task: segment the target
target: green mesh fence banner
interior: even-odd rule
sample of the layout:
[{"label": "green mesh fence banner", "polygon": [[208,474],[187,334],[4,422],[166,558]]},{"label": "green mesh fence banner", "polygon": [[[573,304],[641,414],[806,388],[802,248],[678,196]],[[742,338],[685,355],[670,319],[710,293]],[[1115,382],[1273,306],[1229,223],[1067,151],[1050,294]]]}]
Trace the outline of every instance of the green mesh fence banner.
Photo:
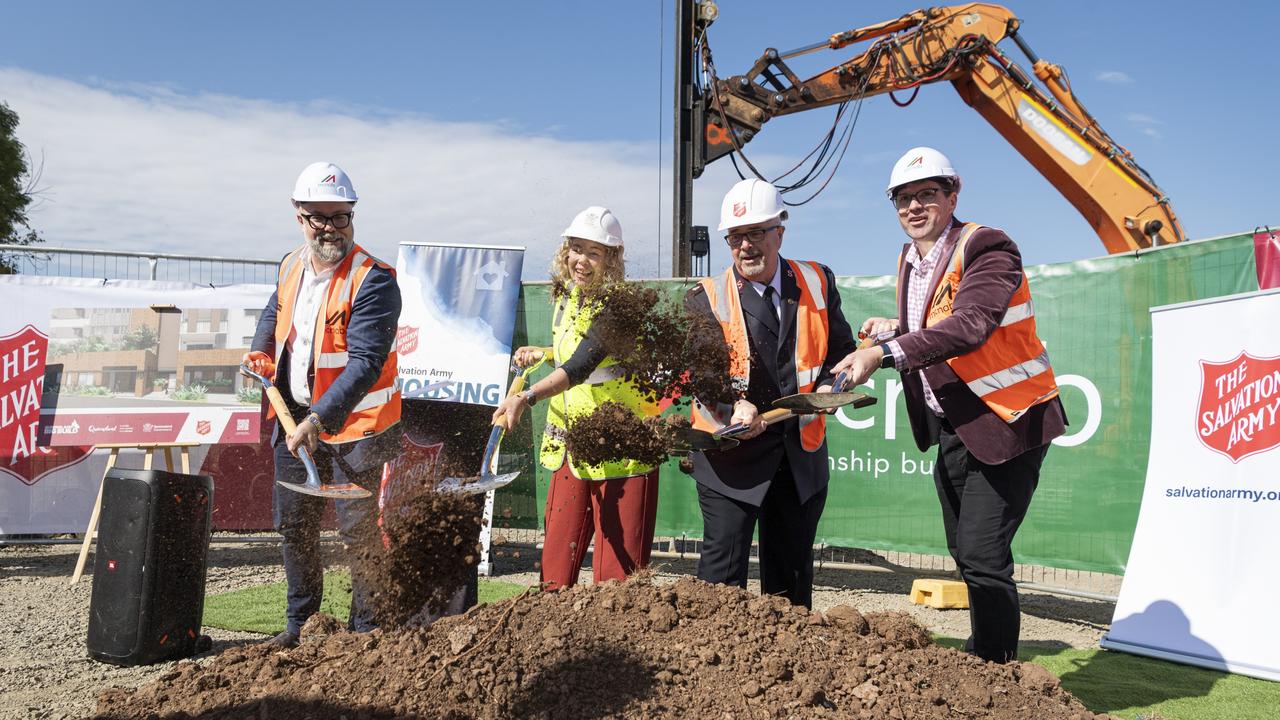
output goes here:
[{"label": "green mesh fence banner", "polygon": [[[1256,280],[1251,236],[1242,234],[1132,254],[1028,268],[1039,332],[1049,350],[1071,426],[1049,451],[1032,505],[1014,546],[1019,562],[1083,570],[1123,572],[1139,507],[1148,453],[1151,393],[1150,378],[1150,307],[1255,290]],[[932,476],[934,449],[921,453],[912,441],[897,373],[882,369],[862,388],[880,398],[877,405],[828,418],[831,485],[817,539],[830,545],[938,554],[947,554]],[[507,465],[525,470],[519,480],[496,497],[496,526],[537,528],[550,474],[534,463],[545,409],[540,403],[533,414],[533,426],[503,442]],[[657,535],[700,537],[702,526],[694,483],[672,460],[662,468]],[[847,318],[856,327],[866,317],[894,313],[894,279],[890,276],[837,278]],[[524,285],[515,344],[546,345],[550,342],[550,292],[547,284]],[[654,283],[676,298],[689,286],[685,281]],[[1186,328],[1186,342],[1196,342],[1196,328]]]}]

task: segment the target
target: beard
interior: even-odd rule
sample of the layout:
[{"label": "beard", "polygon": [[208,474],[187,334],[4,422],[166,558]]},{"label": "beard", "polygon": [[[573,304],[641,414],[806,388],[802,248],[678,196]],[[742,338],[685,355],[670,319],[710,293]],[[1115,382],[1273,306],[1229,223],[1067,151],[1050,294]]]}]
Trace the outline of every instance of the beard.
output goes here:
[{"label": "beard", "polygon": [[340,233],[331,233],[317,232],[313,238],[308,241],[308,245],[314,257],[321,262],[329,264],[337,262],[346,256],[353,246],[353,241],[345,238]]}]

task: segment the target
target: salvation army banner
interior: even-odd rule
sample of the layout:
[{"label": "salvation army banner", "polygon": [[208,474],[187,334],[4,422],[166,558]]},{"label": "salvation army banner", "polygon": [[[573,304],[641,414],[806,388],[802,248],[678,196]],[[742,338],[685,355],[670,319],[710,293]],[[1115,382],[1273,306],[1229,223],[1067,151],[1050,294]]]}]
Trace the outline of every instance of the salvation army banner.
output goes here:
[{"label": "salvation army banner", "polygon": [[[185,283],[16,276],[0,276],[0,406],[0,534],[81,532],[88,520],[108,453],[93,451],[96,444],[190,441],[204,443],[256,443],[259,436],[259,396],[240,382],[235,371],[273,287],[257,285],[198,287]],[[123,453],[121,466],[140,466],[141,453]],[[191,453],[196,468],[204,460],[206,446]]]},{"label": "salvation army banner", "polygon": [[1102,647],[1280,681],[1280,624],[1258,620],[1258,610],[1280,594],[1280,579],[1274,571],[1275,548],[1280,547],[1280,321],[1280,289],[1152,309],[1153,351],[1151,420],[1152,428],[1145,487],[1129,560],[1111,628],[1102,641]]},{"label": "salvation army banner", "polygon": [[403,302],[398,330],[397,345],[402,398],[498,406],[506,388],[521,280],[523,248],[509,247],[400,243],[396,274]]}]

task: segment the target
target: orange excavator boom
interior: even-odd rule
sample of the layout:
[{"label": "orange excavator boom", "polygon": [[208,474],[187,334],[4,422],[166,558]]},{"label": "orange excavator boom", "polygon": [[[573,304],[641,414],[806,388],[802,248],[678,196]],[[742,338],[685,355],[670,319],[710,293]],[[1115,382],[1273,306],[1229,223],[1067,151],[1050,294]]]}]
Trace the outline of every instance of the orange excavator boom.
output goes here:
[{"label": "orange excavator boom", "polygon": [[[695,177],[708,162],[741,150],[773,117],[854,101],[879,94],[914,93],[923,85],[945,81],[1047,179],[1088,221],[1111,254],[1182,241],[1183,231],[1166,195],[1126,149],[1109,136],[1073,93],[1067,75],[1060,67],[1038,58],[1018,32],[1020,22],[1006,7],[976,3],[914,11],[891,21],[831,35],[826,41],[787,52],[767,49],[747,73],[722,79],[715,76],[709,49],[703,44],[703,61],[710,75],[703,111],[702,162],[695,166]],[[857,56],[804,80],[785,64],[789,58],[826,49],[835,50],[873,39],[871,46]],[[1005,40],[1013,40],[1033,64],[1030,75],[998,47]]]}]

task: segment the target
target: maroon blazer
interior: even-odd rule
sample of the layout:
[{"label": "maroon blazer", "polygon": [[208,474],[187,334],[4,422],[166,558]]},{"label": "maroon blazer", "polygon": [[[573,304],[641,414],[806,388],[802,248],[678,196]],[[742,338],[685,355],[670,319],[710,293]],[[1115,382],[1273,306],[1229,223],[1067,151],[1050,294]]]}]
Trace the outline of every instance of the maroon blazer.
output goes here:
[{"label": "maroon blazer", "polygon": [[[906,364],[901,370],[908,414],[917,445],[922,451],[938,442],[939,420],[925,402],[921,375],[927,378],[946,418],[971,454],[981,462],[991,465],[1003,463],[1031,449],[1041,447],[1065,432],[1066,414],[1058,397],[1035,406],[1012,423],[1006,423],[986,406],[952,370],[944,360],[970,352],[984,343],[998,326],[1022,277],[1021,255],[1015,243],[1001,230],[986,227],[973,233],[966,243],[963,275],[955,296],[952,315],[935,325],[907,334],[907,285],[911,268],[905,261],[905,251],[898,278],[898,304],[899,326],[904,332],[896,338]],[[930,299],[952,263],[944,257],[935,267],[927,295]],[[956,218],[946,238],[954,244],[964,224]]]}]

